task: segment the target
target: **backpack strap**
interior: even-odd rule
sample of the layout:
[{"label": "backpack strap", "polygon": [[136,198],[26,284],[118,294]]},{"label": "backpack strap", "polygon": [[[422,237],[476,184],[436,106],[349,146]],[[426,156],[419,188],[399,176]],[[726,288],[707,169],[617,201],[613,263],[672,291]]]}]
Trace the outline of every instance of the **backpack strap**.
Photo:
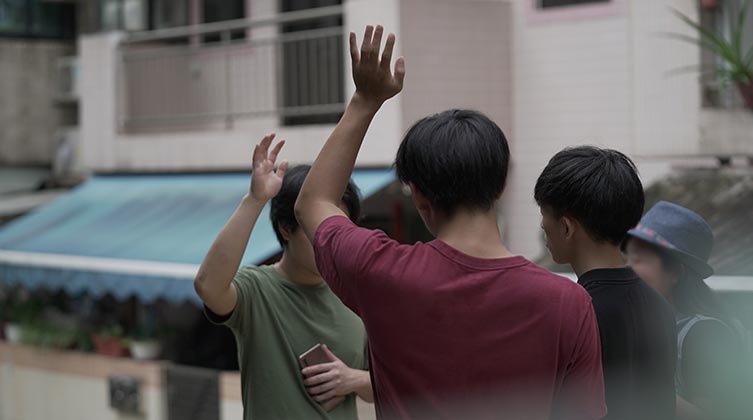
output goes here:
[{"label": "backpack strap", "polygon": [[695,325],[701,322],[715,322],[723,326],[737,336],[737,334],[735,330],[719,319],[698,314],[681,319],[677,321],[678,332],[677,335],[677,354],[676,365],[675,384],[676,392],[682,396],[684,393],[685,382],[682,369],[683,353],[683,347],[685,339]]}]

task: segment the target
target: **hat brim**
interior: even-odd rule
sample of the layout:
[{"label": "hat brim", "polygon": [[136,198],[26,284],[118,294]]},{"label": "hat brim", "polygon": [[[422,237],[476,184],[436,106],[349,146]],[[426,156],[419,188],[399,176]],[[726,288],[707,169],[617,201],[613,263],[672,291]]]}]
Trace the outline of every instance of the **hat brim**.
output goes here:
[{"label": "hat brim", "polygon": [[636,229],[632,229],[628,231],[628,235],[642,240],[670,253],[682,261],[687,267],[695,272],[705,279],[714,274],[713,268],[706,262],[692,255],[671,247],[659,241],[656,237],[652,237]]}]

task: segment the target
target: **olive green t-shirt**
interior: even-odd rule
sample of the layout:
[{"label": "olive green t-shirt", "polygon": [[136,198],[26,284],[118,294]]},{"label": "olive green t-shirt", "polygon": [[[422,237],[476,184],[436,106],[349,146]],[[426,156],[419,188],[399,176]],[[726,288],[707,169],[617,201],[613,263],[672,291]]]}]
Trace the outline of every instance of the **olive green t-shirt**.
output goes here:
[{"label": "olive green t-shirt", "polygon": [[235,309],[228,317],[220,317],[206,310],[210,321],[228,326],[235,335],[238,351],[245,420],[290,419],[357,419],[356,397],[353,393],[340,405],[328,412],[307,393],[297,357],[318,343],[324,344],[350,368],[368,370],[366,334],[361,320],[336,297],[325,283],[317,286],[303,286],[290,282],[272,266],[245,266],[240,268],[234,279],[238,297]]}]

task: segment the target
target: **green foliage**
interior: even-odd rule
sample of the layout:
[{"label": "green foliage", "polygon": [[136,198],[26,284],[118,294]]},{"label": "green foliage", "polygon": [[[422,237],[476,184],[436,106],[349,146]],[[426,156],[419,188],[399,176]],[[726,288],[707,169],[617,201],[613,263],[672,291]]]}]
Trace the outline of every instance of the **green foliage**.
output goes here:
[{"label": "green foliage", "polygon": [[691,27],[697,32],[698,38],[691,37],[679,34],[673,34],[674,38],[695,44],[711,52],[722,59],[723,63],[714,69],[717,76],[723,83],[736,82],[747,84],[753,83],[753,46],[744,52],[742,43],[746,20],[751,0],[742,0],[740,9],[736,15],[732,16],[730,37],[726,37],[722,34],[705,28],[681,12],[675,9],[672,10],[678,18]]},{"label": "green foliage", "polygon": [[22,324],[21,342],[25,344],[39,347],[61,349],[69,349],[75,346],[80,340],[81,336],[81,332],[74,328],[66,328],[47,322],[39,320],[34,321]]}]

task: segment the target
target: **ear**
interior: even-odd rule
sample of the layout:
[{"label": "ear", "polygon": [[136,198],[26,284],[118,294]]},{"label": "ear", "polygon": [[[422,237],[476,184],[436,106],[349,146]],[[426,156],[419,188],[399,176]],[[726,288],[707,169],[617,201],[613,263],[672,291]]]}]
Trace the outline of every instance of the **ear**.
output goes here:
[{"label": "ear", "polygon": [[289,242],[291,237],[291,232],[286,228],[280,225],[278,225],[278,229],[279,229],[281,235],[286,242]]},{"label": "ear", "polygon": [[414,203],[417,209],[427,214],[431,211],[431,206],[430,202],[426,196],[418,190],[413,183],[409,183],[409,185]]},{"label": "ear", "polygon": [[565,239],[569,240],[573,238],[577,229],[579,226],[578,222],[574,219],[567,216],[563,216],[560,220],[564,235]]}]

